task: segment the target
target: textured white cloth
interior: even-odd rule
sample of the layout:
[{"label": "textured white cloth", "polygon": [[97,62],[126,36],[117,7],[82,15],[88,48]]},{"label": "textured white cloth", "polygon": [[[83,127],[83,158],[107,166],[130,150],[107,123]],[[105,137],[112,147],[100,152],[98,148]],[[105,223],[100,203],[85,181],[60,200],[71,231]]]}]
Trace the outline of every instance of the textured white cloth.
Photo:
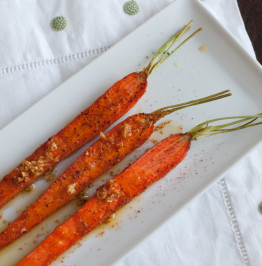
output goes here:
[{"label": "textured white cloth", "polygon": [[[123,11],[123,5],[127,0],[82,0],[66,1],[26,0],[1,0],[0,6],[0,129],[41,98],[94,59],[99,54],[104,51],[168,4],[173,0],[137,0],[141,10],[136,16],[128,16]],[[258,205],[262,198],[262,171],[261,167],[262,145],[260,144],[247,156],[239,162],[229,174],[204,194],[196,199],[148,238],[123,259],[116,264],[117,266],[132,265],[184,265],[188,266],[197,265],[262,265],[262,239],[261,228],[262,216],[258,211]],[[246,32],[235,0],[206,0],[202,1],[220,20],[249,52],[254,55],[251,44]],[[63,31],[59,32],[51,31],[50,22],[54,16],[64,15],[68,21],[68,27]]]}]

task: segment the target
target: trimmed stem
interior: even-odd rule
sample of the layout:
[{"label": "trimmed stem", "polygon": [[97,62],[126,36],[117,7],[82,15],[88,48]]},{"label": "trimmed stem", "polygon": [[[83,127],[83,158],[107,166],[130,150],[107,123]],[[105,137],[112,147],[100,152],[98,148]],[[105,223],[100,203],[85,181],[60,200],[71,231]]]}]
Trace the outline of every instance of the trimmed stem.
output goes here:
[{"label": "trimmed stem", "polygon": [[178,49],[196,34],[203,29],[201,28],[200,28],[193,33],[180,44],[173,50],[169,52],[174,43],[178,41],[182,36],[189,28],[193,21],[192,19],[184,28],[175,34],[166,42],[159,48],[152,59],[148,65],[143,71],[147,73],[147,75],[149,75],[159,66],[164,62]]},{"label": "trimmed stem", "polygon": [[[262,124],[262,122],[252,123],[255,121],[259,118],[262,118],[262,114],[256,114],[258,115],[241,116],[237,116],[220,118],[209,120],[196,126],[189,131],[187,132],[192,135],[192,140],[195,140],[201,138],[215,135],[234,131]],[[209,126],[209,124],[215,122],[223,120],[234,120],[237,119],[236,121],[230,122],[225,124],[214,126]],[[226,128],[237,124],[241,124],[241,125],[231,128]]]},{"label": "trimmed stem", "polygon": [[176,111],[192,106],[213,101],[227,97],[232,95],[229,90],[226,90],[219,93],[214,94],[206,97],[179,104],[175,105],[173,105],[161,108],[155,111],[150,114],[151,117],[155,122],[167,115]]}]

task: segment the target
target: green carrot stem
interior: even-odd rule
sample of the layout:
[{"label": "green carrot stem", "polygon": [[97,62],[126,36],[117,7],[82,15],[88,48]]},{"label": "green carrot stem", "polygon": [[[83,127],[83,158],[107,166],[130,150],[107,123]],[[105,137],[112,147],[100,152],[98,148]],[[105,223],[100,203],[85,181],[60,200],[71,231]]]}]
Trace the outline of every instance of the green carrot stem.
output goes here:
[{"label": "green carrot stem", "polygon": [[167,115],[176,111],[192,106],[213,101],[227,97],[232,95],[229,90],[225,90],[225,91],[220,92],[209,96],[183,103],[175,105],[173,105],[161,108],[151,113],[151,117],[155,122]]},{"label": "green carrot stem", "polygon": [[[258,114],[256,115],[240,116],[226,117],[209,120],[196,126],[187,132],[192,135],[192,140],[195,140],[201,138],[215,135],[234,131],[262,124],[262,122],[253,123],[257,120],[257,119],[262,118],[262,114]],[[211,123],[223,120],[234,120],[236,119],[238,120],[234,121],[220,125],[214,126],[209,126]],[[231,128],[227,128],[238,124],[242,124],[241,125]]]},{"label": "green carrot stem", "polygon": [[175,34],[166,42],[159,48],[152,59],[148,65],[144,70],[147,74],[148,75],[149,75],[159,66],[164,62],[178,49],[185,43],[201,30],[203,29],[201,28],[200,28],[193,33],[187,38],[171,52],[169,52],[174,43],[178,41],[182,36],[189,28],[193,21],[192,19],[184,28]]}]

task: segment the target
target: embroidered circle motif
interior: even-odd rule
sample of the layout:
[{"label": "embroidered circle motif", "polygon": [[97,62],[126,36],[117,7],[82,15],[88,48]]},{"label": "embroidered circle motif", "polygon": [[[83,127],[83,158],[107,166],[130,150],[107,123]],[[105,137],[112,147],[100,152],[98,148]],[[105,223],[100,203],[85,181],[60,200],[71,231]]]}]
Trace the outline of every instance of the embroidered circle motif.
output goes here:
[{"label": "embroidered circle motif", "polygon": [[139,11],[139,6],[137,2],[133,0],[129,1],[124,4],[124,12],[129,15],[134,15],[138,13]]},{"label": "embroidered circle motif", "polygon": [[260,202],[260,204],[258,206],[258,210],[262,215],[262,202]]},{"label": "embroidered circle motif", "polygon": [[65,18],[66,17],[60,16],[56,17],[52,20],[52,26],[54,30],[59,31],[63,30],[65,29],[67,25],[67,22]]}]

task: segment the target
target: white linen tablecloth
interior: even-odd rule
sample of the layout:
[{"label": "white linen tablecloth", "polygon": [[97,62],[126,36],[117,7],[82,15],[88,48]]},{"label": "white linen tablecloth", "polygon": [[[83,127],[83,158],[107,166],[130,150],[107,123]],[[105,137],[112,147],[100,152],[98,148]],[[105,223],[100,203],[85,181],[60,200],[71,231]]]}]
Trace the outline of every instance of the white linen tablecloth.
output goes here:
[{"label": "white linen tablecloth", "polygon": [[[126,0],[84,0],[65,1],[55,0],[51,1],[41,0],[0,0],[0,129],[84,66],[90,62],[97,56],[138,26],[173,1],[169,0],[137,0],[140,7],[140,12],[133,16],[129,16],[123,12],[123,6]],[[258,211],[258,205],[262,200],[262,170],[261,166],[262,148],[261,143],[234,167],[228,175],[214,185],[204,194],[196,199],[148,238],[123,259],[116,264],[117,266],[162,265],[184,265],[188,266],[219,265],[262,265],[262,236],[261,232],[262,216]],[[237,6],[236,0],[207,0],[203,2],[220,20],[249,52],[254,55],[253,49],[247,34]],[[56,32],[50,29],[50,23],[53,18],[60,15],[65,16],[68,22],[68,26],[64,31]]]}]

